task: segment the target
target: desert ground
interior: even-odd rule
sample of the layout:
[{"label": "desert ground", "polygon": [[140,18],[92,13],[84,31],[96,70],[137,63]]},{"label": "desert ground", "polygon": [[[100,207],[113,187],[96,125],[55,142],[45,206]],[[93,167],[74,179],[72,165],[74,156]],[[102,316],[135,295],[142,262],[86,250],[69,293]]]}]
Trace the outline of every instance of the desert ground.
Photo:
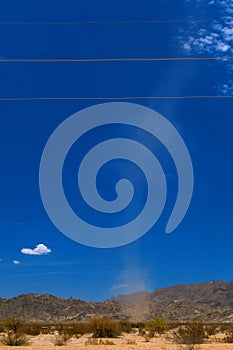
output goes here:
[{"label": "desert ground", "polygon": [[[116,338],[110,339],[108,340],[114,342],[115,345],[90,345],[85,344],[88,340],[88,336],[86,335],[79,338],[80,339],[74,338],[70,339],[67,345],[63,346],[54,346],[54,335],[47,335],[29,336],[29,345],[25,346],[10,346],[0,345],[0,350],[45,350],[57,349],[66,350],[77,350],[81,349],[90,350],[120,350],[124,349],[129,350],[148,350],[152,349],[157,350],[179,350],[183,349],[185,350],[188,348],[183,345],[171,344],[173,343],[164,336],[152,338],[148,343],[143,337],[137,335],[131,334],[126,334]],[[196,346],[195,349],[202,350],[233,350],[233,344],[229,344],[219,343],[219,340],[212,338],[207,343]],[[107,341],[104,338],[103,341]]]}]

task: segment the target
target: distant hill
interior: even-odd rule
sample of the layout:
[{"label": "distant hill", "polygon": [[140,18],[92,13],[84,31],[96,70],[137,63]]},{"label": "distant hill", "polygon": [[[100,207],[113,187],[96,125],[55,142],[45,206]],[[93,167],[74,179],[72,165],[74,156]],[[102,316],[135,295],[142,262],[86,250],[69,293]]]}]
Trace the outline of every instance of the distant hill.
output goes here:
[{"label": "distant hill", "polygon": [[126,305],[130,309],[132,316],[137,316],[140,312],[144,314],[145,319],[147,319],[155,316],[164,317],[170,320],[187,320],[220,321],[233,322],[233,282],[226,282],[219,280],[215,281],[193,284],[182,284],[170,287],[157,289],[150,293],[144,291],[126,295],[121,295],[109,299],[109,301]]},{"label": "distant hill", "polygon": [[27,294],[12,298],[6,299],[0,298],[0,321],[10,315],[17,315],[31,321],[49,321],[53,322],[62,321],[84,321],[89,319],[95,315],[104,315],[115,320],[126,319],[137,321],[145,321],[153,317],[163,317],[170,321],[176,321],[199,320],[211,322],[233,322],[233,282],[215,281],[202,283],[172,286],[172,287],[158,289],[150,293],[144,291],[126,295],[120,295],[103,302],[88,302],[73,298],[60,298],[50,295]]},{"label": "distant hill", "polygon": [[146,292],[139,292],[131,294],[125,295],[120,295],[116,297],[109,299],[109,301],[118,302],[124,304],[129,305],[147,302],[158,303],[156,302],[173,301],[183,301],[201,304],[205,304],[211,306],[217,307],[218,306],[225,307],[229,307],[233,309],[233,282],[226,282],[219,280],[220,281],[215,281],[199,283],[195,284],[182,284],[170,287],[157,289],[150,293]]},{"label": "distant hill", "polygon": [[125,306],[117,303],[109,302],[87,302],[73,298],[60,298],[47,294],[43,295],[35,294],[25,294],[17,297],[6,299],[0,299],[0,321],[10,315],[20,316],[31,321],[49,321],[53,322],[62,321],[84,321],[89,319],[95,315],[105,315],[114,319],[119,319],[124,318],[127,316],[124,312]]}]

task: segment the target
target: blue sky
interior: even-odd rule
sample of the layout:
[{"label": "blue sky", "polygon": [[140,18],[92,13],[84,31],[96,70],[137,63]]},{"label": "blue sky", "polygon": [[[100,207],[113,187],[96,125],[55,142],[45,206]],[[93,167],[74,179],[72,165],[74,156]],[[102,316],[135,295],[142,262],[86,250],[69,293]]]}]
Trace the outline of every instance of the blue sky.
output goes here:
[{"label": "blue sky", "polygon": [[[180,283],[193,283],[218,279],[232,281],[233,206],[232,117],[233,99],[141,99],[134,102],[153,109],[165,116],[174,126],[183,138],[192,158],[195,178],[195,184],[192,201],[184,220],[172,234],[165,234],[165,229],[177,192],[177,175],[170,158],[157,141],[155,147],[167,174],[168,198],[164,211],[155,226],[139,240],[125,246],[111,249],[100,249],[84,246],[69,239],[52,224],[42,204],[39,188],[39,166],[43,150],[48,139],[57,126],[72,114],[100,101],[0,101],[1,134],[0,229],[1,239],[0,256],[0,297],[9,297],[25,293],[49,293],[64,297],[72,296],[87,300],[103,300],[114,295],[145,289],[150,290]],[[233,6],[230,0],[220,1],[176,1],[171,0],[119,1],[88,1],[9,1],[0,4],[0,22],[71,21],[115,21],[157,19],[190,19],[227,18],[218,22],[194,23],[152,23],[136,24],[30,25],[0,24],[0,58],[78,58],[145,57],[221,57],[232,56],[233,48]],[[231,95],[233,90],[233,65],[230,61],[214,62],[131,62],[97,63],[0,63],[0,97],[113,97],[171,95]],[[73,189],[76,153],[70,155],[64,175],[65,188],[71,204],[75,206],[77,192]]]}]

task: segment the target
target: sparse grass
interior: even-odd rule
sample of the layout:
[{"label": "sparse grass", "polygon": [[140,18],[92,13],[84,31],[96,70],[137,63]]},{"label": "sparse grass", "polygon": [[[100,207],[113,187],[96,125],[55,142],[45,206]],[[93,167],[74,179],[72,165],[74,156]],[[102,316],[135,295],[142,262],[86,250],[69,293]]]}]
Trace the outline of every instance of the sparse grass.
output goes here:
[{"label": "sparse grass", "polygon": [[150,338],[151,339],[148,334],[145,334],[144,336],[145,342],[150,342]]},{"label": "sparse grass", "polygon": [[186,345],[181,345],[181,350],[196,350],[200,349],[199,346],[200,345],[194,344],[184,344]]},{"label": "sparse grass", "polygon": [[113,341],[106,339],[107,340],[92,338],[88,338],[88,339],[85,343],[85,345],[116,345]]},{"label": "sparse grass", "polygon": [[126,342],[127,345],[137,345],[136,340],[132,339],[127,339]]}]

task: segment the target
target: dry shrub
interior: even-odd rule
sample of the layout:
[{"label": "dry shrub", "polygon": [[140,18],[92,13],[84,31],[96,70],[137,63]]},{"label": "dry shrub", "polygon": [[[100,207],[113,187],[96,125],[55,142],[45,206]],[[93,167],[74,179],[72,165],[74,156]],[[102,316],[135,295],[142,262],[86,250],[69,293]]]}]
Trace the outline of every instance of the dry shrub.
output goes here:
[{"label": "dry shrub", "polygon": [[[108,340],[103,341],[103,340],[100,340],[100,345],[103,344],[104,345],[116,345],[113,341],[106,339]],[[102,341],[102,343],[101,342]]]},{"label": "dry shrub", "polygon": [[28,335],[36,336],[40,334],[42,331],[42,324],[38,322],[34,322],[30,323],[26,323],[24,327],[24,332]]},{"label": "dry shrub", "polygon": [[206,324],[205,326],[205,330],[207,337],[209,337],[217,334],[218,330],[218,326],[215,324]]},{"label": "dry shrub", "polygon": [[70,339],[70,335],[66,333],[61,333],[63,334],[56,334],[53,340],[54,345],[57,346],[62,346],[66,345],[69,339]]},{"label": "dry shrub", "polygon": [[3,322],[4,330],[5,334],[2,336],[1,341],[4,345],[13,346],[18,346],[27,345],[28,341],[25,332],[25,323],[23,319],[15,316],[10,316]]},{"label": "dry shrub", "polygon": [[2,344],[10,346],[19,346],[28,345],[28,341],[26,335],[24,334],[13,333],[12,331],[8,331],[3,335],[1,340]]},{"label": "dry shrub", "polygon": [[90,330],[93,334],[92,337],[95,338],[113,338],[119,336],[121,333],[117,323],[110,319],[106,317],[93,317],[89,323]]},{"label": "dry shrub", "polygon": [[206,338],[205,329],[204,325],[200,322],[194,322],[192,323],[188,323],[184,325],[179,327],[175,330],[174,330],[172,334],[172,338],[175,342],[176,343],[189,345],[185,348],[192,350],[190,349],[194,349],[194,345],[197,344],[201,344],[203,343],[205,338]]},{"label": "dry shrub", "polygon": [[145,328],[145,323],[143,322],[131,322],[132,327],[135,328],[139,328],[137,329],[144,328]]},{"label": "dry shrub", "polygon": [[220,323],[219,325],[218,323],[218,328],[221,333],[225,333],[230,330],[233,329],[233,324],[231,323]]},{"label": "dry shrub", "polygon": [[122,320],[118,322],[118,327],[121,332],[130,333],[131,333],[133,328],[131,323],[127,320]]},{"label": "dry shrub", "polygon": [[147,335],[146,334],[146,332],[144,328],[139,328],[138,331],[138,335],[143,336]]},{"label": "dry shrub", "polygon": [[74,334],[78,335],[79,336],[83,336],[85,334],[90,333],[90,324],[86,322],[79,322],[75,324],[74,328],[75,332]]},{"label": "dry shrub", "polygon": [[223,342],[226,343],[233,343],[233,329],[229,329],[225,331],[226,335],[223,339]]},{"label": "dry shrub", "polygon": [[88,338],[86,342],[85,341],[85,345],[99,345],[99,340],[95,338],[94,339],[92,338]]},{"label": "dry shrub", "polygon": [[4,326],[2,322],[0,324],[0,333],[3,333],[4,331]]}]

